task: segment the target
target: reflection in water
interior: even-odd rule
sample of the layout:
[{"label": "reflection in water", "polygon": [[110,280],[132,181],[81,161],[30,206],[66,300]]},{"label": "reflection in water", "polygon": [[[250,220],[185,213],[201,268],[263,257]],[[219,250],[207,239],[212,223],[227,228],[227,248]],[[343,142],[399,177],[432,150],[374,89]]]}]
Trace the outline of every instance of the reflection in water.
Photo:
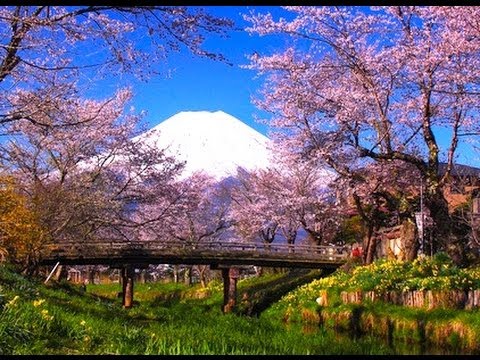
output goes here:
[{"label": "reflection in water", "polygon": [[[395,339],[393,335],[393,325],[391,321],[387,321],[388,330],[384,337],[363,332],[356,328],[345,331],[336,330],[311,323],[305,323],[300,325],[284,324],[288,331],[300,331],[306,335],[310,335],[322,332],[325,336],[335,340],[339,343],[351,342],[353,343],[362,344],[362,349],[368,343],[371,347],[370,354],[377,354],[380,348],[383,354],[387,348],[392,355],[478,355],[478,353],[465,351],[459,348],[448,348],[429,343],[425,336],[425,331],[420,331],[418,335],[421,342],[414,340],[414,333],[411,339]],[[422,329],[421,323],[419,328]]]}]

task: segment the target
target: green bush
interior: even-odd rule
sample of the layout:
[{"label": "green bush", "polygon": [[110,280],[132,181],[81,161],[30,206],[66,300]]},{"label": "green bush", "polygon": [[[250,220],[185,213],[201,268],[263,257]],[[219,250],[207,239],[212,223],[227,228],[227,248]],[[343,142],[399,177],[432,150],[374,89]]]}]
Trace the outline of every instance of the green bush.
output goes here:
[{"label": "green bush", "polygon": [[464,269],[458,268],[446,254],[439,253],[432,257],[418,258],[411,262],[395,260],[380,259],[369,265],[358,265],[344,269],[340,269],[328,277],[316,280],[299,288],[282,298],[277,307],[281,307],[283,312],[288,312],[288,308],[309,307],[322,292],[327,292],[330,304],[339,304],[339,294],[343,291],[374,291],[380,294],[390,291],[435,290],[465,290],[480,289],[480,267]]}]

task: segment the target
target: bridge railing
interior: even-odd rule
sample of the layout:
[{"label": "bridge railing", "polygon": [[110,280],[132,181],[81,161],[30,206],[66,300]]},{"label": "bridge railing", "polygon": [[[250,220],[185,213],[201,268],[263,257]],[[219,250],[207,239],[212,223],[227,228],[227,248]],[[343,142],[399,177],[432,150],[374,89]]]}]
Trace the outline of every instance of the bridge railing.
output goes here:
[{"label": "bridge railing", "polygon": [[329,260],[338,261],[344,260],[349,254],[348,248],[343,246],[320,245],[308,244],[274,244],[231,241],[207,241],[193,242],[173,240],[164,241],[154,240],[146,240],[144,241],[112,241],[64,242],[53,244],[47,247],[46,256],[72,256],[90,254],[102,255],[135,252],[160,252],[158,251],[173,253],[178,252],[187,253],[216,252],[221,254],[226,253],[239,253],[278,254],[308,258],[324,258]]}]

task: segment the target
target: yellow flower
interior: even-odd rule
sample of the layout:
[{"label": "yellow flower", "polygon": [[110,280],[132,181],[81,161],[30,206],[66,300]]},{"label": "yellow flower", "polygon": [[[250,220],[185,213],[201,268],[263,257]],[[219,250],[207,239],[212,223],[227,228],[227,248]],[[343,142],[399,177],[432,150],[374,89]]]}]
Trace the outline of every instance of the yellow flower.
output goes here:
[{"label": "yellow flower", "polygon": [[34,306],[37,307],[41,305],[45,302],[45,299],[37,299],[39,300],[34,300],[33,303]]},{"label": "yellow flower", "polygon": [[6,306],[14,306],[17,301],[19,298],[19,297],[17,294],[15,297],[6,304]]},{"label": "yellow flower", "polygon": [[86,323],[85,320],[82,320],[80,323],[80,325],[85,326]]},{"label": "yellow flower", "polygon": [[50,315],[49,314],[48,310],[47,309],[43,309],[41,312],[42,316],[45,320],[49,321],[53,320],[54,316]]}]

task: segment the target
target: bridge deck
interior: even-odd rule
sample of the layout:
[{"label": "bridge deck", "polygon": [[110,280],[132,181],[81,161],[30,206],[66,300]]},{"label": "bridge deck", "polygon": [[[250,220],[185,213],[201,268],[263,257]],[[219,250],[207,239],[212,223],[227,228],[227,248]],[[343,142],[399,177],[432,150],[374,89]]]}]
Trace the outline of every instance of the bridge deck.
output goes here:
[{"label": "bridge deck", "polygon": [[66,242],[48,246],[46,253],[41,262],[44,266],[60,262],[67,265],[106,265],[117,267],[129,264],[135,265],[162,264],[202,264],[216,266],[252,265],[278,267],[336,268],[344,263],[349,255],[345,247],[327,246],[272,244],[260,244],[237,242],[206,242],[190,243],[178,241],[142,241],[128,242],[118,241],[114,242]]}]

